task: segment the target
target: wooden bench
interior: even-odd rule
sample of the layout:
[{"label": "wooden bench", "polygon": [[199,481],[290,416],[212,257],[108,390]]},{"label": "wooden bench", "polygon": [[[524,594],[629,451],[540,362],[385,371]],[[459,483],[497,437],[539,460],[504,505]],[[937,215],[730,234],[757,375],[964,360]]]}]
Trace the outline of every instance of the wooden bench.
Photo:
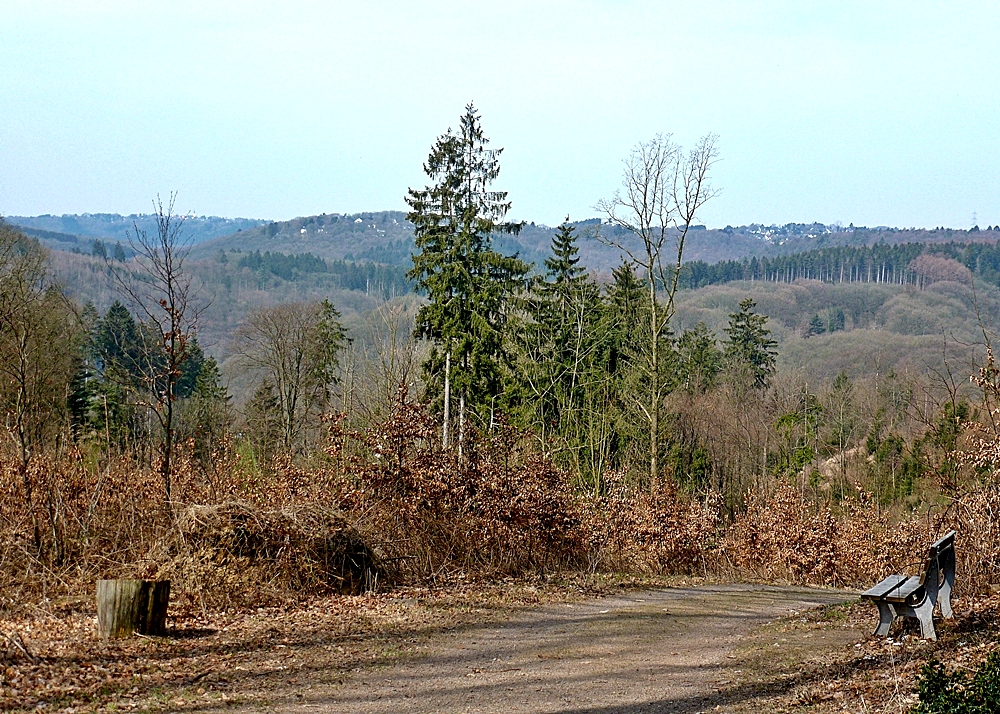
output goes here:
[{"label": "wooden bench", "polygon": [[930,546],[923,574],[911,576],[905,575],[891,575],[861,595],[861,599],[871,601],[878,607],[880,620],[874,634],[882,636],[888,635],[890,627],[896,617],[911,617],[919,620],[922,638],[937,640],[933,622],[934,605],[939,605],[943,618],[953,618],[950,596],[955,581],[955,556],[954,543],[956,532],[950,531]]}]

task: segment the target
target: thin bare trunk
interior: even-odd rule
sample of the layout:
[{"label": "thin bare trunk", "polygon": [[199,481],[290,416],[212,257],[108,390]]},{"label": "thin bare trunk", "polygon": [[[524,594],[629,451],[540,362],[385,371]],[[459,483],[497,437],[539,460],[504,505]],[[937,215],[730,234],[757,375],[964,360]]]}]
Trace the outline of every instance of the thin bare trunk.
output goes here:
[{"label": "thin bare trunk", "polygon": [[463,389],[460,396],[459,413],[459,424],[458,447],[458,460],[460,464],[462,462],[463,454],[465,418],[465,407],[466,405],[465,390]]},{"label": "thin bare trunk", "polygon": [[651,337],[650,364],[651,400],[649,413],[650,425],[650,476],[651,484],[658,474],[658,444],[660,397],[660,385],[658,368],[659,364],[659,339],[660,329],[657,302],[655,277],[650,270],[650,303]]},{"label": "thin bare trunk", "polygon": [[442,434],[443,447],[447,450],[449,443],[450,400],[450,378],[451,358],[450,351],[446,352],[444,394],[444,408]]}]

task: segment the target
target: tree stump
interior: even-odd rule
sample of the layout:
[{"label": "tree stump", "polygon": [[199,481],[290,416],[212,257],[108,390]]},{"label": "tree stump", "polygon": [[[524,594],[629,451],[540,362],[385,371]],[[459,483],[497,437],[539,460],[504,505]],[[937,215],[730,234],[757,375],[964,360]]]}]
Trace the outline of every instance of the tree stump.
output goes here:
[{"label": "tree stump", "polygon": [[97,581],[98,632],[102,639],[128,637],[136,633],[144,635],[161,635],[165,633],[165,623],[169,597],[170,581],[157,581],[122,579]]}]

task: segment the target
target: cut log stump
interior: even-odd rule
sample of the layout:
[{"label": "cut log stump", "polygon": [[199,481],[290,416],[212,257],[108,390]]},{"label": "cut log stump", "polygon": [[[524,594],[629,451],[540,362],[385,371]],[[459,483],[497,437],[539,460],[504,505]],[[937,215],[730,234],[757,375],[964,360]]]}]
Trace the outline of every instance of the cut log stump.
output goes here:
[{"label": "cut log stump", "polygon": [[127,637],[137,634],[155,636],[164,634],[170,586],[170,581],[157,581],[122,579],[97,581],[98,632],[103,639]]}]

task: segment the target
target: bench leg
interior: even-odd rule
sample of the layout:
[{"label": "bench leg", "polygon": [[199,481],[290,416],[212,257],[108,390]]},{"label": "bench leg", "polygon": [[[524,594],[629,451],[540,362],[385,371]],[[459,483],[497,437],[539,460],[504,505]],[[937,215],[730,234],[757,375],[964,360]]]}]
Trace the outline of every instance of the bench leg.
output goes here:
[{"label": "bench leg", "polygon": [[935,641],[937,640],[936,633],[933,622],[933,602],[930,608],[920,608],[916,611],[920,626],[922,639]]},{"label": "bench leg", "polygon": [[876,606],[878,607],[880,620],[878,625],[874,633],[877,636],[887,636],[894,619],[894,613],[892,608],[887,602],[881,601],[875,601]]},{"label": "bench leg", "polygon": [[950,595],[954,586],[955,574],[955,552],[952,546],[939,556],[939,566],[943,576],[941,585],[937,595],[937,601],[940,606],[942,616],[951,620],[954,616],[950,600]]},{"label": "bench leg", "polygon": [[939,604],[941,609],[941,613],[944,618],[953,619],[954,615],[950,600],[951,584],[946,577],[941,586],[937,596],[937,601]]},{"label": "bench leg", "polygon": [[919,621],[922,639],[937,641],[936,633],[933,622],[933,614],[935,601],[929,598],[925,598],[921,604],[915,607],[907,606],[897,606],[897,614],[913,617]]}]

